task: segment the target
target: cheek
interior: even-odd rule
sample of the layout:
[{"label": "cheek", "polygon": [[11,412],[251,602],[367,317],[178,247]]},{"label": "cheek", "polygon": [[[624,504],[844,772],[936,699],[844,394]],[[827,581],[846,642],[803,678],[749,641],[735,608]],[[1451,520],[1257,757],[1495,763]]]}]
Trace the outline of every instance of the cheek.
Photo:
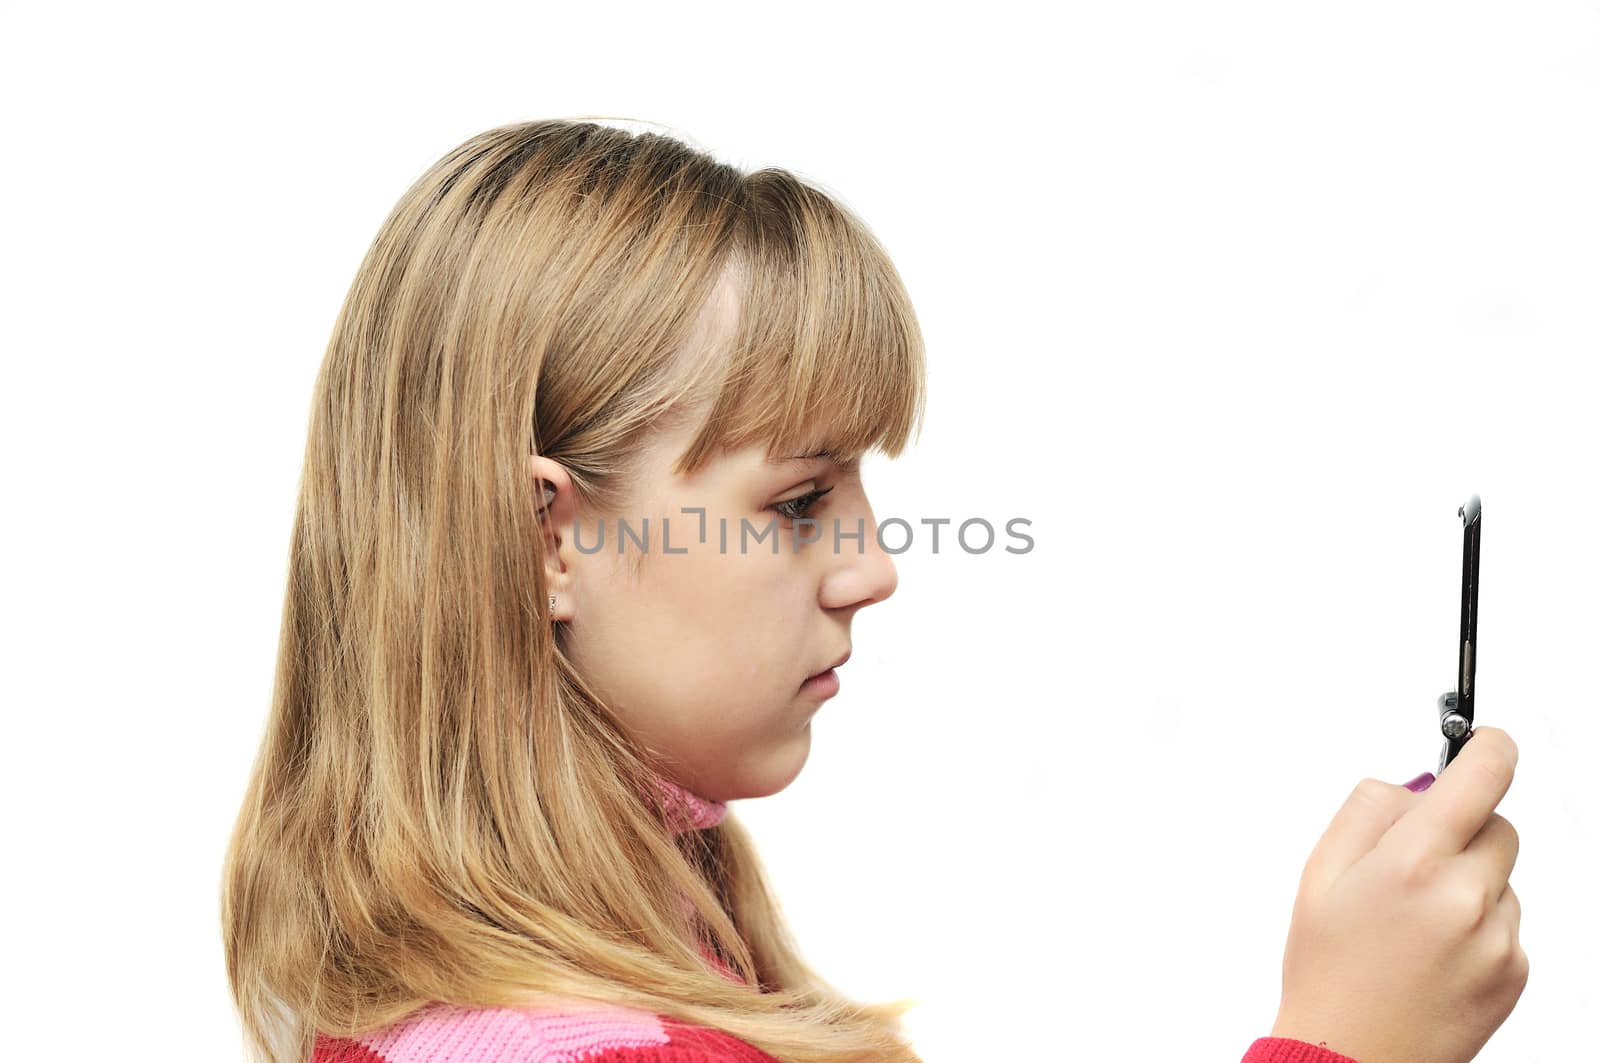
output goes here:
[{"label": "cheek", "polygon": [[782,694],[799,655],[808,650],[805,640],[811,617],[806,611],[806,590],[797,559],[793,556],[764,554],[717,553],[714,542],[708,552],[654,559],[663,561],[657,599],[663,631],[673,627],[684,658],[680,667],[696,669],[708,683],[735,688],[731,694]]},{"label": "cheek", "polygon": [[783,542],[774,556],[770,540],[740,553],[732,535],[726,553],[719,549],[714,523],[703,545],[691,534],[680,536],[674,522],[671,554],[654,538],[637,580],[628,572],[634,558],[618,558],[608,545],[607,556],[594,555],[585,578],[596,578],[603,589],[590,616],[586,661],[614,694],[634,712],[663,717],[677,726],[689,726],[696,717],[705,726],[735,731],[754,726],[789,702],[798,689],[807,654],[815,652],[815,588],[807,574],[805,549],[797,556]]}]

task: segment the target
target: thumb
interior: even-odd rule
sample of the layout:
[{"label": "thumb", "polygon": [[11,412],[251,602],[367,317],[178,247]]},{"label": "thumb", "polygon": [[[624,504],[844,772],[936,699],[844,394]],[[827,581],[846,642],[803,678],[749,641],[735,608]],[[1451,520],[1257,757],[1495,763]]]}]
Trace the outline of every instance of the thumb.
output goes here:
[{"label": "thumb", "polygon": [[1324,892],[1338,877],[1375,848],[1382,837],[1415,803],[1414,794],[1432,784],[1433,774],[1425,773],[1407,784],[1397,785],[1370,778],[1361,780],[1352,791],[1327,828],[1307,862],[1302,878],[1302,890],[1308,886],[1318,893]]}]

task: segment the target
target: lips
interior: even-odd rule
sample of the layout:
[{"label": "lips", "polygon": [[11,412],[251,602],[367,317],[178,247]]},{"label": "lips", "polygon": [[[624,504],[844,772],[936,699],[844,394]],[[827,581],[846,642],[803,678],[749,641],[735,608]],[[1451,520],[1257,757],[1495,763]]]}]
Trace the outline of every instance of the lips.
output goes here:
[{"label": "lips", "polygon": [[851,657],[851,650],[846,650],[844,654],[827,667],[818,671],[807,677],[808,680],[816,677],[841,666]]}]

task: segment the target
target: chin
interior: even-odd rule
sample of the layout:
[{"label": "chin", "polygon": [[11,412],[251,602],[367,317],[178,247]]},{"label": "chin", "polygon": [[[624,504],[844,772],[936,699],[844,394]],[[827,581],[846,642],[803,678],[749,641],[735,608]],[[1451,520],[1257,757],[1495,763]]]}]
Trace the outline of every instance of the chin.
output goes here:
[{"label": "chin", "polygon": [[811,735],[809,720],[789,741],[776,748],[760,767],[747,774],[743,780],[742,796],[752,798],[771,796],[784,790],[798,777],[809,757]]}]

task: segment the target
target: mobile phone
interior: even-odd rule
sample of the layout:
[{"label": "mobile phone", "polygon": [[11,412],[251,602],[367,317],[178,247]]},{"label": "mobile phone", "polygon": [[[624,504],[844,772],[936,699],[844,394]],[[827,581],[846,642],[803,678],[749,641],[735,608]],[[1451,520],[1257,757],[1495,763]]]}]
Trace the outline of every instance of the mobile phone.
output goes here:
[{"label": "mobile phone", "polygon": [[1442,772],[1460,752],[1473,733],[1475,702],[1475,671],[1477,660],[1477,625],[1480,545],[1481,539],[1481,501],[1476,494],[1457,510],[1463,524],[1462,570],[1458,666],[1456,689],[1440,696],[1437,705],[1440,728],[1445,740],[1436,775]]}]

